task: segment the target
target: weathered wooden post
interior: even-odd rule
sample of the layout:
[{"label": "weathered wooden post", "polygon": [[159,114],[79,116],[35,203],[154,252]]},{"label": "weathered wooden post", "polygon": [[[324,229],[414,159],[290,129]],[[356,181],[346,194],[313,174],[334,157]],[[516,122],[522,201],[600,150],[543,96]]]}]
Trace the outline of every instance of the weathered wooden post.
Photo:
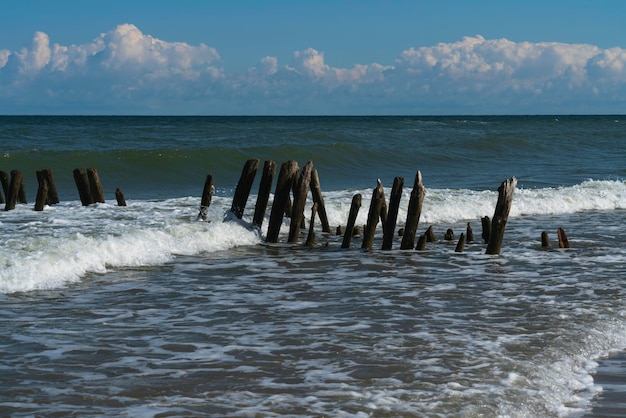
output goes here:
[{"label": "weathered wooden post", "polygon": [[543,231],[541,234],[541,242],[542,248],[546,249],[550,247],[550,241],[549,236],[547,231]]},{"label": "weathered wooden post", "polygon": [[506,225],[512,203],[513,193],[517,183],[517,179],[515,177],[511,177],[503,182],[498,189],[499,195],[491,225],[491,231],[487,245],[486,254],[495,255],[499,255],[501,251],[502,242],[504,235]]},{"label": "weathered wooden post", "polygon": [[437,240],[432,226],[431,224],[425,233],[426,238],[427,242],[436,242]]},{"label": "weathered wooden post", "polygon": [[557,232],[558,238],[559,248],[570,248],[569,242],[566,234],[564,229],[562,228],[558,228]]},{"label": "weathered wooden post", "polygon": [[88,168],[87,173],[89,185],[89,191],[92,197],[93,203],[105,203],[103,188],[99,177],[97,169],[93,168]]},{"label": "weathered wooden post", "polygon": [[315,242],[314,220],[317,214],[318,210],[318,204],[319,203],[315,202],[312,207],[311,212],[311,222],[310,220],[308,235],[306,240],[305,245],[310,247],[314,246]]},{"label": "weathered wooden post", "polygon": [[73,170],[73,175],[79,194],[80,199],[83,206],[87,206],[94,203],[93,198],[90,192],[89,186],[89,182],[87,173],[85,169],[77,168]]},{"label": "weathered wooden post", "polygon": [[395,177],[392,188],[386,222],[383,229],[383,239],[382,250],[388,250],[392,249],[393,240],[397,219],[404,181],[404,177]]},{"label": "weathered wooden post", "polygon": [[380,178],[377,181],[377,187],[373,189],[372,199],[370,205],[366,227],[364,233],[362,245],[363,249],[371,250],[373,246],[374,237],[384,199],[384,190]]},{"label": "weathered wooden post", "polygon": [[290,160],[282,164],[279,174],[274,195],[274,200],[271,209],[268,230],[266,237],[266,242],[271,243],[275,243],[278,241],[278,237],[283,220],[291,189],[298,172],[298,165],[296,161]]},{"label": "weathered wooden post", "polygon": [[4,211],[14,210],[18,199],[19,190],[22,184],[22,175],[21,171],[17,170],[11,170],[11,178],[9,184],[8,190],[5,207]]},{"label": "weathered wooden post", "polygon": [[481,222],[482,230],[481,236],[484,241],[484,243],[488,243],[491,232],[491,221],[489,217],[485,216],[481,218]]},{"label": "weathered wooden post", "polygon": [[23,177],[22,175],[20,182],[18,192],[17,201],[22,204],[27,204],[27,198],[24,185],[23,182]]},{"label": "weathered wooden post", "polygon": [[452,241],[455,239],[453,230],[452,228],[448,228],[444,236],[444,239],[448,241]]},{"label": "weathered wooden post", "polygon": [[126,206],[126,203],[123,191],[121,189],[117,188],[116,187],[115,195],[118,206]]},{"label": "weathered wooden post", "polygon": [[43,211],[43,210],[48,199],[49,185],[46,177],[42,171],[36,171],[36,175],[38,182],[38,189],[36,197],[35,205],[34,210],[37,211]]},{"label": "weathered wooden post", "polygon": [[467,223],[466,232],[466,242],[472,242],[474,241],[474,237],[473,230],[471,226],[470,222]]},{"label": "weathered wooden post", "polygon": [[288,242],[292,243],[297,242],[304,215],[304,209],[311,179],[311,174],[313,167],[312,161],[309,161],[302,169],[297,184],[296,192],[294,197]]},{"label": "weathered wooden post", "polygon": [[276,170],[276,163],[271,160],[266,160],[264,164],[262,175],[259,186],[259,190],[253,218],[253,224],[259,228],[261,228],[265,215],[271,191],[271,187]]},{"label": "weathered wooden post", "polygon": [[416,234],[425,194],[425,189],[423,185],[421,172],[418,169],[415,179],[413,188],[411,194],[407,212],[407,217],[405,227],[405,231],[401,243],[401,249],[410,249],[414,248]]},{"label": "weathered wooden post", "polygon": [[46,181],[48,186],[48,190],[46,202],[48,204],[57,204],[60,202],[57,189],[55,183],[53,176],[52,170],[49,168],[41,170],[41,174]]},{"label": "weathered wooden post", "polygon": [[311,175],[311,180],[310,184],[313,202],[318,204],[318,213],[322,227],[322,231],[326,233],[331,233],[331,229],[329,223],[325,207],[324,200],[322,195],[318,172],[316,169],[313,169]]},{"label": "weathered wooden post", "polygon": [[[0,182],[2,186],[2,190],[4,195],[6,199],[8,199],[9,189],[9,179],[8,174],[4,171],[0,171]],[[0,202],[1,203],[5,203],[4,197]]]},{"label": "weathered wooden post", "polygon": [[466,237],[464,233],[461,233],[459,240],[455,248],[455,252],[463,252],[466,240]]},{"label": "weathered wooden post", "polygon": [[354,230],[356,220],[359,210],[361,206],[362,198],[361,194],[355,194],[352,199],[351,205],[346,228],[343,234],[343,239],[342,243],[341,248],[349,248],[351,240]]},{"label": "weathered wooden post", "polygon": [[242,218],[249,195],[260,161],[259,159],[249,159],[244,165],[239,181],[236,187],[231,207],[231,211],[238,219]]},{"label": "weathered wooden post", "polygon": [[197,219],[205,221],[208,215],[208,210],[211,204],[212,198],[214,191],[214,181],[213,177],[210,173],[206,176],[201,199],[201,203],[199,213]]},{"label": "weathered wooden post", "polygon": [[426,243],[427,239],[426,234],[422,234],[418,239],[415,250],[424,251],[426,248]]}]

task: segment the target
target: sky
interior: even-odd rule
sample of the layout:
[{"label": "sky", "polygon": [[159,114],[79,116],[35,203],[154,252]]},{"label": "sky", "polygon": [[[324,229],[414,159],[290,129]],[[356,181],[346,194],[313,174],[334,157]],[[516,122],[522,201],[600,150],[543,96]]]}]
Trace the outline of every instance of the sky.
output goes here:
[{"label": "sky", "polygon": [[626,0],[495,1],[467,0],[292,1],[135,0],[79,1],[69,0],[5,0],[0,6],[0,114],[293,115],[384,115],[511,114],[626,114]]}]

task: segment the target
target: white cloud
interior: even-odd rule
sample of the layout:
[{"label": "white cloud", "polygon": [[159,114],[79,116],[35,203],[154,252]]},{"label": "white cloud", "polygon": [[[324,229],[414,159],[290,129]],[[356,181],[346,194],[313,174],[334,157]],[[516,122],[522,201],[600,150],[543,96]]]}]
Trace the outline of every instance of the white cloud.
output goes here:
[{"label": "white cloud", "polygon": [[0,49],[0,113],[13,110],[14,98],[19,97],[25,113],[41,102],[55,108],[71,101],[80,110],[97,103],[96,112],[218,113],[502,113],[621,112],[626,104],[626,50],[619,48],[603,49],[586,44],[512,42],[506,39],[486,39],[480,35],[464,38],[456,42],[410,48],[400,52],[393,65],[377,63],[358,63],[346,68],[332,66],[332,57],[313,48],[295,51],[291,63],[281,65],[275,56],[266,56],[244,74],[228,73],[218,65],[221,56],[215,49],[202,44],[196,46],[181,42],[168,42],[143,33],[135,25],[123,24],[101,34],[89,43],[66,45],[53,44],[45,33],[36,31],[30,46],[15,52]]}]

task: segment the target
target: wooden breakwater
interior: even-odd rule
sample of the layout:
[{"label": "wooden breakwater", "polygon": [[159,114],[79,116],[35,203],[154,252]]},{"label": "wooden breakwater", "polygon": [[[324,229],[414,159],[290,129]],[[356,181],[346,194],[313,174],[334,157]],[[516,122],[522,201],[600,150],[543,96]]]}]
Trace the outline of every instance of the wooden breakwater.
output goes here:
[{"label": "wooden breakwater", "polygon": [[[290,219],[287,243],[297,243],[306,229],[305,207],[310,193],[311,199],[311,209],[308,232],[305,245],[314,246],[316,241],[315,232],[315,221],[319,219],[323,234],[331,234],[331,229],[326,212],[319,175],[311,160],[301,169],[296,161],[288,160],[281,165],[274,191],[265,241],[277,244],[285,216]],[[402,177],[395,177],[388,203],[380,178],[373,190],[360,248],[372,251],[377,232],[382,229],[382,241],[381,250],[392,250],[397,235],[401,241],[395,245],[402,250],[425,250],[428,243],[438,241],[431,224],[422,235],[417,233],[423,203],[426,193],[421,173],[418,169],[415,177],[403,226],[396,231],[404,181]],[[492,218],[485,216],[481,218],[482,238],[486,246],[485,254],[500,255],[517,179],[512,177],[502,182],[498,190],[498,199]],[[72,172],[82,206],[105,202],[102,184],[95,168],[76,168]],[[260,159],[250,159],[245,162],[235,190],[230,211],[236,219],[242,219],[260,163]],[[264,162],[252,223],[253,226],[260,229],[265,219],[273,182],[276,172],[276,162],[269,160]],[[0,203],[5,203],[5,211],[14,209],[16,203],[27,204],[22,173],[18,170],[12,170],[10,175],[0,170],[0,180],[5,199],[0,192]],[[51,168],[37,171],[38,190],[34,210],[41,211],[45,206],[60,203]],[[355,223],[363,201],[361,194],[354,194],[346,224],[337,227],[337,235],[344,235],[340,248],[351,248],[352,237],[361,237],[361,227]],[[206,177],[197,220],[206,221],[215,188],[214,177],[210,173]],[[465,232],[460,234],[454,252],[463,252],[466,244],[474,241],[474,234],[469,221]],[[569,242],[564,230],[560,227],[557,232],[559,248],[569,248]],[[126,206],[124,194],[118,187],[115,192],[118,206]],[[541,235],[541,246],[545,249],[551,248],[548,234],[544,231]],[[449,227],[444,236],[444,241],[455,241],[454,231]]]}]

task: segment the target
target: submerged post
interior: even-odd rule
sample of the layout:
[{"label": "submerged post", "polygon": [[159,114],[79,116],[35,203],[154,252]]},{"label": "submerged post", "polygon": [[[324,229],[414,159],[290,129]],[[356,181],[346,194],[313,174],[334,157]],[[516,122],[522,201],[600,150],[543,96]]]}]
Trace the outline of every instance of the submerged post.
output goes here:
[{"label": "submerged post", "polygon": [[401,243],[401,249],[413,249],[415,244],[415,239],[425,193],[425,189],[423,185],[421,172],[418,170],[416,174],[407,212],[407,217],[405,227],[405,231]]},{"label": "submerged post", "polygon": [[314,220],[317,214],[318,210],[318,204],[319,203],[315,202],[312,207],[311,212],[311,222],[310,220],[308,235],[306,240],[305,245],[310,247],[314,246],[315,242]]},{"label": "submerged post", "polygon": [[513,193],[517,183],[517,179],[515,177],[511,177],[503,182],[498,189],[499,195],[491,225],[491,231],[487,245],[486,254],[499,255],[501,251],[502,242],[504,235],[506,225],[512,203]]},{"label": "submerged post", "polygon": [[383,229],[384,233],[383,238],[382,250],[389,250],[392,248],[393,240],[397,219],[404,181],[404,177],[395,177],[391,193],[388,212],[385,226]]},{"label": "submerged post", "polygon": [[322,231],[326,233],[331,233],[331,229],[329,223],[321,190],[321,187],[317,170],[313,168],[311,175],[311,180],[310,184],[313,202],[318,204],[318,213],[322,227]]},{"label": "submerged post", "polygon": [[266,242],[271,243],[275,243],[278,241],[278,237],[289,198],[289,194],[291,190],[293,182],[297,175],[298,169],[298,165],[296,161],[290,160],[282,164],[277,181],[274,196],[274,200],[271,209],[268,230],[266,237]]},{"label": "submerged post", "polygon": [[352,199],[347,225],[345,229],[342,243],[341,248],[349,248],[351,240],[354,230],[356,219],[362,202],[362,198],[361,194],[355,194]]},{"label": "submerged post", "polygon": [[557,233],[558,238],[559,248],[570,248],[569,242],[566,234],[564,229],[562,228],[558,228]]},{"label": "submerged post", "polygon": [[208,209],[209,209],[214,191],[214,181],[213,177],[210,173],[206,176],[201,199],[201,203],[199,213],[197,219],[205,221],[208,215]]},{"label": "submerged post", "polygon": [[261,227],[265,216],[273,179],[276,171],[276,163],[271,160],[266,160],[264,164],[261,180],[259,186],[259,190],[253,218],[253,224],[258,227]]},{"label": "submerged post", "polygon": [[232,203],[231,210],[239,220],[242,218],[249,195],[260,161],[259,159],[249,159],[245,163],[238,183],[236,187]]},{"label": "submerged post", "polygon": [[7,211],[15,209],[18,198],[19,191],[22,183],[22,175],[21,171],[17,170],[11,170],[11,178],[9,184],[5,208],[4,210]]},{"label": "submerged post", "polygon": [[302,169],[297,183],[296,192],[294,193],[294,197],[288,242],[297,242],[300,231],[301,221],[304,217],[304,208],[310,184],[313,165],[312,161],[309,161]]},{"label": "submerged post", "polygon": [[377,181],[377,187],[373,189],[372,199],[370,205],[366,227],[364,233],[362,245],[363,249],[371,250],[373,246],[374,237],[384,199],[384,190],[380,178]]},{"label": "submerged post", "polygon": [[122,190],[118,188],[116,188],[115,195],[118,206],[127,206],[125,199],[124,194]]},{"label": "submerged post", "polygon": [[461,233],[460,236],[459,240],[455,248],[455,252],[459,252],[459,253],[463,252],[466,240],[466,237],[464,233]]}]

